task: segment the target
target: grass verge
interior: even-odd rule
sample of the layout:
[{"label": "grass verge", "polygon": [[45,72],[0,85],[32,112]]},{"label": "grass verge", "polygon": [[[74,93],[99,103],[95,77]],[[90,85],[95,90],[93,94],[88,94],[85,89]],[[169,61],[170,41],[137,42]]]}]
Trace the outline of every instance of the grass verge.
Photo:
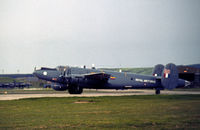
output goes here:
[{"label": "grass verge", "polygon": [[0,101],[0,129],[75,129],[131,129],[135,128],[144,129],[200,129],[200,95],[147,95],[145,96],[132,96],[110,97],[78,97],[56,98],[37,98],[27,99],[8,101]]}]

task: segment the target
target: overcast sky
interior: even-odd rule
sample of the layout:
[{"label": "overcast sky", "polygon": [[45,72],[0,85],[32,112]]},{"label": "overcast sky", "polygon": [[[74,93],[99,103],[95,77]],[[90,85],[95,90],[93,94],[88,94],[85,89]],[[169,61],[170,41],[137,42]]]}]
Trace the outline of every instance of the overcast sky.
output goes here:
[{"label": "overcast sky", "polygon": [[12,73],[16,73],[18,69],[22,73],[32,73],[34,66],[40,67],[43,66],[54,67],[60,65],[85,65],[90,66],[94,63],[98,67],[150,67],[159,63],[166,64],[170,62],[177,64],[189,64],[200,63],[200,0],[0,0],[0,73]]}]

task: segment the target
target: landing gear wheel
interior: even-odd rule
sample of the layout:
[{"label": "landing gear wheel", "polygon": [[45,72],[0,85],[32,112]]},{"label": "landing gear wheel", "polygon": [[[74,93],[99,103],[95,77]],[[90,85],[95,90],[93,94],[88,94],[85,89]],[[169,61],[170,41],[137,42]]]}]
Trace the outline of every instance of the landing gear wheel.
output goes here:
[{"label": "landing gear wheel", "polygon": [[72,94],[81,94],[83,92],[83,88],[77,85],[72,85],[74,86],[70,86],[68,90],[69,93]]},{"label": "landing gear wheel", "polygon": [[155,93],[156,95],[160,94],[160,90],[158,89],[156,89]]}]

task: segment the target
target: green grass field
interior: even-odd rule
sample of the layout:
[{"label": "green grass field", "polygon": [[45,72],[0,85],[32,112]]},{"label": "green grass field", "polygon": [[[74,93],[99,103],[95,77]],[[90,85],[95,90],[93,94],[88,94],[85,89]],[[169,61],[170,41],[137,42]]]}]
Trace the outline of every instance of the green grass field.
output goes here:
[{"label": "green grass field", "polygon": [[125,129],[132,129],[136,128],[141,129],[200,129],[200,95],[153,95],[149,96],[132,96],[110,97],[92,97],[88,98],[80,97],[56,98],[38,98],[18,100],[8,101],[0,101],[0,129]]}]

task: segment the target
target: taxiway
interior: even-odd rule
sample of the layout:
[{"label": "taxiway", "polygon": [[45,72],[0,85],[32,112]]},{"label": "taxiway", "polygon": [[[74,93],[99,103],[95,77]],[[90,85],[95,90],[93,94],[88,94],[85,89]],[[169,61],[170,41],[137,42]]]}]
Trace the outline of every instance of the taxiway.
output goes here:
[{"label": "taxiway", "polygon": [[[17,94],[11,94],[7,93],[3,94],[0,94],[0,100],[15,100],[29,98],[33,98],[50,97],[92,97],[109,96],[120,96],[137,95],[155,95],[155,90],[100,90],[96,91],[89,91],[83,92],[83,93],[79,95],[80,94],[68,94],[67,92],[65,93],[49,93],[41,94],[33,93],[25,94],[21,93]],[[200,91],[169,91],[165,90],[160,92],[162,93],[160,94],[169,95],[177,95],[194,94],[200,94]]]}]

